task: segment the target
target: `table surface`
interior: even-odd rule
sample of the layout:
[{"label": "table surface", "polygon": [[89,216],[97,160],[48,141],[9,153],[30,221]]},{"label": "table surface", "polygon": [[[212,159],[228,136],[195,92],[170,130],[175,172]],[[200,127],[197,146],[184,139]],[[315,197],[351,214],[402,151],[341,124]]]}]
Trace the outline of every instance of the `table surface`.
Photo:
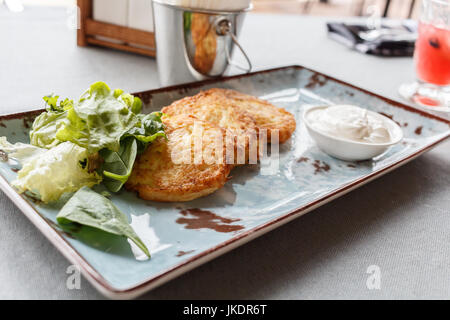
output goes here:
[{"label": "table surface", "polygon": [[[359,299],[450,298],[450,278],[448,274],[450,257],[450,140],[431,151],[403,167],[186,274],[146,294],[141,298],[154,299]],[[13,14],[0,7],[0,37],[2,44],[0,55],[0,113],[4,114],[42,107],[41,97],[52,92],[65,96],[78,96],[92,81],[103,80],[113,86],[134,92],[158,87],[156,64],[153,59],[100,48],[77,48],[75,32],[66,25],[70,14],[64,9],[27,8],[23,13]],[[381,58],[353,52],[327,38],[325,24],[327,18],[249,14],[240,37],[257,70],[292,64],[300,64],[399,101],[397,89],[400,84],[414,78],[412,58]],[[0,191],[0,299],[95,299],[103,297],[83,278],[80,289],[69,290],[66,285],[68,262],[4,194]],[[380,290],[368,290],[368,267],[374,265],[380,268],[381,282]]]}]

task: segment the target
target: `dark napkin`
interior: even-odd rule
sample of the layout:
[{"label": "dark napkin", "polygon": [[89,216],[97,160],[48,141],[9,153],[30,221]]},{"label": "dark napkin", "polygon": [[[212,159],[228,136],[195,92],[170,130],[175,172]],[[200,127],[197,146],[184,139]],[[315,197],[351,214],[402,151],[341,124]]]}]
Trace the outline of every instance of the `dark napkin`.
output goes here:
[{"label": "dark napkin", "polygon": [[366,33],[372,30],[366,24],[327,23],[328,35],[333,39],[353,49],[363,53],[381,56],[413,56],[417,29],[417,25],[414,21],[408,20],[401,23],[395,24],[382,24],[379,29],[384,34],[374,39],[369,40],[361,38],[361,33]]}]

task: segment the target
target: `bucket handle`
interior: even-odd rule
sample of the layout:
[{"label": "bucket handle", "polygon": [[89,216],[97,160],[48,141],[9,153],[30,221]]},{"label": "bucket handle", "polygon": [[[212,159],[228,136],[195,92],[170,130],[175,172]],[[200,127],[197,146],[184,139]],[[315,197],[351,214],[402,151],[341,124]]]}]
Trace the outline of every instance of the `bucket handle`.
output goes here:
[{"label": "bucket handle", "polygon": [[230,55],[230,51],[226,42],[225,43],[225,51],[228,64],[248,73],[252,71],[252,64],[248,56],[243,48],[240,44],[236,36],[231,31],[231,21],[226,18],[221,18],[216,21],[216,33],[221,36],[229,35],[234,43],[240,50],[245,58],[248,65],[248,67],[244,67],[236,63],[232,60]]}]

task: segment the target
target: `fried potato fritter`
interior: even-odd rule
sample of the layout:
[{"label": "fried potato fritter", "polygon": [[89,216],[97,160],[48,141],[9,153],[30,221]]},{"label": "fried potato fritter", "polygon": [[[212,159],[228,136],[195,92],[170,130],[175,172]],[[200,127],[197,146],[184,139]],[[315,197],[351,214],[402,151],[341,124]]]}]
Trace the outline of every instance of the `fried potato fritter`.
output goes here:
[{"label": "fried potato fritter", "polygon": [[256,124],[254,118],[249,114],[237,106],[234,105],[223,96],[216,94],[211,90],[201,92],[194,96],[181,99],[174,102],[160,111],[170,116],[183,114],[186,115],[192,115],[199,119],[210,122],[214,124],[229,130],[237,135],[256,128]]},{"label": "fried potato fritter", "polygon": [[274,133],[278,133],[279,143],[283,143],[290,138],[296,127],[296,123],[292,114],[265,101],[233,90],[223,89],[210,89],[194,96],[181,99],[162,109],[164,114],[163,121],[166,127],[165,131],[168,139],[159,138],[149,146],[145,152],[137,159],[130,177],[126,185],[127,189],[137,191],[141,198],[156,201],[189,201],[212,193],[223,186],[226,182],[231,169],[237,164],[256,163],[261,148],[261,136],[265,135],[269,144]]},{"label": "fried potato fritter", "polygon": [[296,122],[294,116],[289,112],[282,108],[277,107],[266,101],[234,90],[214,88],[207,91],[213,94],[223,96],[240,109],[246,112],[254,118],[257,127],[260,131],[264,129],[267,130],[267,138],[269,142],[273,132],[278,131],[279,133],[279,143],[282,143],[289,139],[295,130],[296,126]]},{"label": "fried potato fritter", "polygon": [[226,134],[225,130],[211,123],[205,122],[190,116],[179,116],[163,117],[163,122],[166,127],[165,131],[168,139],[159,138],[149,146],[145,152],[139,156],[133,168],[132,174],[126,184],[126,188],[137,192],[141,198],[148,200],[172,202],[189,201],[212,193],[224,185],[232,167],[226,163],[226,152],[227,144],[224,143]]},{"label": "fried potato fritter", "polygon": [[231,103],[224,97],[206,91],[191,97],[187,97],[176,101],[169,106],[162,109],[162,112],[170,116],[179,115],[191,115],[197,118],[214,124],[228,130],[229,138],[233,140],[235,144],[235,150],[234,154],[228,154],[229,163],[234,164],[244,164],[248,162],[250,145],[251,141],[255,141],[254,146],[256,153],[256,133],[257,131],[256,124],[252,116]]},{"label": "fried potato fritter", "polygon": [[203,120],[208,121],[232,131],[237,136],[242,136],[255,129],[258,131],[267,130],[267,138],[269,143],[273,132],[278,131],[279,135],[279,143],[282,143],[289,139],[296,128],[296,124],[294,116],[283,108],[279,108],[266,101],[234,90],[214,88],[200,93],[194,96],[181,99],[162,109],[162,112],[169,114],[188,114],[193,115]]}]

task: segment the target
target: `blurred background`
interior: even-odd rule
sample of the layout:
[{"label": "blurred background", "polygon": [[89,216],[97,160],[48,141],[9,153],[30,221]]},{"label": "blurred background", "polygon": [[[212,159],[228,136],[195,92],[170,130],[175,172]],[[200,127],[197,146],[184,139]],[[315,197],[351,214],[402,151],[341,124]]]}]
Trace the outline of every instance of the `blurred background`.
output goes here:
[{"label": "blurred background", "polygon": [[[393,18],[407,18],[409,17],[416,18],[420,1],[416,0],[253,0],[254,8],[253,12],[260,13],[295,14],[303,14],[325,16],[360,16],[373,14],[374,5],[378,10],[380,15]],[[0,0],[0,3],[4,3],[12,7],[17,5],[17,3],[21,3],[25,6],[69,6],[75,3],[75,0]]]},{"label": "blurred background", "polygon": [[373,14],[373,7],[378,8],[380,15],[388,17],[397,18],[416,17],[418,12],[418,1],[414,0],[253,0],[254,6],[254,11],[259,12],[297,14],[304,14],[326,16],[356,16],[369,15]]}]

